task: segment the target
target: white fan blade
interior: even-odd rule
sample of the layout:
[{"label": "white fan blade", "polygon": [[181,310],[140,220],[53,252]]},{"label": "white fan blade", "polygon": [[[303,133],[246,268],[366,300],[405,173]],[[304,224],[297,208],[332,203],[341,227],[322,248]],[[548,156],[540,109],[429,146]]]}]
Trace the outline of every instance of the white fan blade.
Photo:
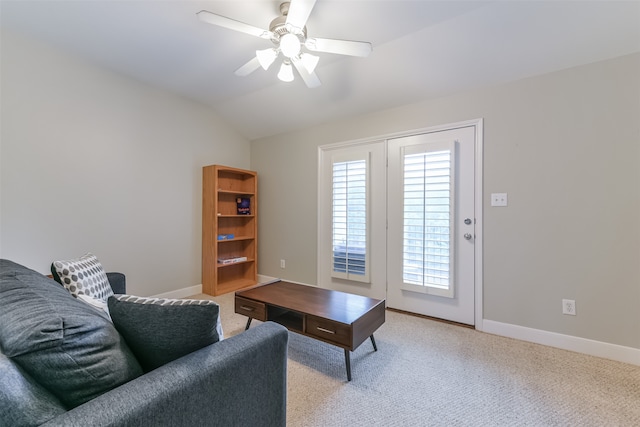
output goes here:
[{"label": "white fan blade", "polygon": [[338,54],[362,57],[367,57],[372,50],[371,44],[367,42],[353,41],[331,39],[319,38],[308,38],[305,43],[306,48],[312,51],[324,52]]},{"label": "white fan blade", "polygon": [[321,85],[321,83],[315,72],[309,73],[308,71],[300,59],[296,57],[297,58],[292,58],[292,62],[308,88],[315,88]]},{"label": "white fan blade", "polygon": [[272,31],[265,30],[254,26],[219,15],[210,12],[205,10],[196,13],[201,21],[229,29],[241,32],[266,39],[271,39],[273,35]]},{"label": "white fan blade", "polygon": [[256,70],[261,67],[260,63],[257,57],[255,57],[249,61],[241,67],[239,68],[235,71],[235,75],[243,77],[248,75]]},{"label": "white fan blade", "polygon": [[287,14],[286,24],[290,25],[297,28],[301,30],[303,29],[316,2],[316,0],[291,0],[288,13]]}]

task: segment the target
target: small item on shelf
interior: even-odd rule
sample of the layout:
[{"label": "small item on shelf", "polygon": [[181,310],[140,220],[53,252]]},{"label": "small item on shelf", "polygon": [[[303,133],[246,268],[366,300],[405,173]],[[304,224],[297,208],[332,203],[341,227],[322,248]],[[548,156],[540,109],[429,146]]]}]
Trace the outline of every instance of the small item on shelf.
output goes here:
[{"label": "small item on shelf", "polygon": [[246,197],[238,197],[236,198],[237,208],[237,214],[240,215],[250,215],[250,198]]},{"label": "small item on shelf", "polygon": [[217,236],[218,240],[229,240],[234,239],[235,235],[233,234],[220,234]]},{"label": "small item on shelf", "polygon": [[243,257],[227,258],[219,258],[218,261],[219,264],[230,264],[242,262],[246,261],[249,259],[245,256],[241,256]]}]

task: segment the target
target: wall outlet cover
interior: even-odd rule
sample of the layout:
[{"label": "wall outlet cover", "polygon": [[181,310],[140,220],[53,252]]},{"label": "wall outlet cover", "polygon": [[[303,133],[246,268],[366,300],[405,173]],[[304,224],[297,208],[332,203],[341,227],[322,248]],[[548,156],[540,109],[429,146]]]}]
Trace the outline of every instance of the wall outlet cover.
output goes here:
[{"label": "wall outlet cover", "polygon": [[503,207],[508,205],[508,198],[507,193],[491,193],[491,206]]}]

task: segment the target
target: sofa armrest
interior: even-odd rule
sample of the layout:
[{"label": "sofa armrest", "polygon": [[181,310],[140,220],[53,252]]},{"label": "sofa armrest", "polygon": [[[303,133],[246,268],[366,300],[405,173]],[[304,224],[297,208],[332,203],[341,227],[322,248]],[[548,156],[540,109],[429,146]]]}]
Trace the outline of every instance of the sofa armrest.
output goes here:
[{"label": "sofa armrest", "polygon": [[115,294],[126,294],[126,278],[123,273],[115,272],[106,272],[107,278],[112,289]]},{"label": "sofa armrest", "polygon": [[239,425],[286,426],[286,377],[288,332],[283,326],[270,322],[266,322],[232,337],[206,347],[167,364],[106,393],[51,420],[45,426],[140,426],[145,425],[164,426],[210,425],[223,426]]}]

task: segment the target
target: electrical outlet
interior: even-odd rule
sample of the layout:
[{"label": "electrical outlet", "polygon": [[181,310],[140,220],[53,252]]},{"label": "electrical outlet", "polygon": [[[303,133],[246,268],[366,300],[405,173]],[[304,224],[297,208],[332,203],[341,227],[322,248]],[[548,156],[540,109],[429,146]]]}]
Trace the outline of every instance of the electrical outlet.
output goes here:
[{"label": "electrical outlet", "polygon": [[575,300],[563,299],[562,302],[562,310],[563,314],[570,315],[576,315],[576,305]]},{"label": "electrical outlet", "polygon": [[491,193],[491,206],[498,207],[504,207],[508,206],[508,197],[507,193]]},{"label": "electrical outlet", "polygon": [[281,259],[280,262],[280,267],[281,269],[285,269],[285,259]]}]

